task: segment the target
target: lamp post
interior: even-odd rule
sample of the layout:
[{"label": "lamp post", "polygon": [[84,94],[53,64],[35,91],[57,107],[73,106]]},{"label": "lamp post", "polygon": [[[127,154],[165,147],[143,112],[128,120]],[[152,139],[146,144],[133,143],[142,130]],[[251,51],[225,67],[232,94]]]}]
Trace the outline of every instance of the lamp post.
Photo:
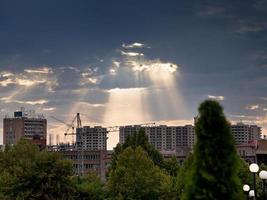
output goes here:
[{"label": "lamp post", "polygon": [[249,197],[251,197],[255,198],[255,194],[254,190],[250,190],[249,193]]},{"label": "lamp post", "polygon": [[249,199],[249,195],[245,193],[248,193],[250,189],[250,186],[246,184],[243,186],[243,190],[247,197],[247,199]]},{"label": "lamp post", "polygon": [[253,184],[254,182],[253,186],[253,190],[250,190],[254,192],[255,199],[257,199],[257,195],[256,182],[256,174],[259,170],[259,166],[255,163],[251,163],[253,164],[250,164],[249,169],[251,173],[252,171],[253,175]]},{"label": "lamp post", "polygon": [[266,195],[265,186],[266,182],[265,184],[267,177],[267,171],[263,170],[261,172],[260,170],[259,176],[261,180],[262,178],[263,184],[263,195],[264,199],[266,199]]}]

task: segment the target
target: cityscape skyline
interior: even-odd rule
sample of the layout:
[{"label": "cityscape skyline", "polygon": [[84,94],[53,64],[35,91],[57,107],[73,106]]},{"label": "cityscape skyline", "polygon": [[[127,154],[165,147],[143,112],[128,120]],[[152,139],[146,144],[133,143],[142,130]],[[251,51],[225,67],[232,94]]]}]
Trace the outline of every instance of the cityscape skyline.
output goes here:
[{"label": "cityscape skyline", "polygon": [[[98,125],[107,126],[137,124],[148,122],[170,125],[178,125],[193,124],[193,117],[196,116],[199,103],[208,98],[218,100],[223,106],[228,119],[233,122],[243,121],[244,123],[257,124],[263,128],[263,133],[267,134],[267,99],[266,92],[267,80],[266,17],[267,1],[226,1],[216,2],[209,0],[202,2],[189,2],[184,0],[163,2],[159,1],[136,1],[132,2],[118,1],[113,2],[97,1],[85,1],[75,2],[67,0],[54,2],[50,1],[16,1],[16,6],[10,1],[0,1],[0,20],[1,26],[0,39],[0,106],[2,119],[21,107],[35,110],[39,113],[44,113],[48,121],[48,134],[60,134],[62,139],[67,126],[49,117],[54,116],[70,124],[76,113],[80,113],[84,125]],[[109,137],[113,140],[110,144],[114,146],[119,136],[111,133]],[[0,130],[2,135],[3,120],[0,120]]]}]

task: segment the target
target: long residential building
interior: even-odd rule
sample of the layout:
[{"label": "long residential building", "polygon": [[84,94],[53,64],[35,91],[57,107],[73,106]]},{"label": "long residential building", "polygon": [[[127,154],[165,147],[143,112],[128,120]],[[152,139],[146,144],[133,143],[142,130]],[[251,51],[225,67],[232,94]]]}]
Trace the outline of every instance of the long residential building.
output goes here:
[{"label": "long residential building", "polygon": [[[148,137],[150,143],[155,146],[158,150],[162,151],[166,151],[181,150],[181,148],[192,148],[196,141],[195,129],[193,125],[177,126],[168,126],[164,125],[154,126],[148,126],[144,127],[137,125],[133,125],[131,126],[124,126],[120,127],[119,134],[119,142],[124,143],[128,135],[130,135],[142,128],[144,129]],[[256,140],[261,140],[261,127],[254,125],[249,125],[241,123],[236,124],[231,126],[231,130],[236,144],[247,144],[251,141]]]},{"label": "long residential building", "polygon": [[134,125],[132,126],[124,126],[120,127],[119,132],[119,141],[120,143],[124,143],[128,135],[130,135],[135,132],[142,128],[144,129],[148,137],[150,143],[155,146],[158,150],[163,151],[171,151],[180,149],[182,147],[191,147],[194,145],[195,139],[195,135],[194,126],[190,125],[180,126],[168,126],[164,125],[156,126],[149,126],[143,127],[138,125]]}]

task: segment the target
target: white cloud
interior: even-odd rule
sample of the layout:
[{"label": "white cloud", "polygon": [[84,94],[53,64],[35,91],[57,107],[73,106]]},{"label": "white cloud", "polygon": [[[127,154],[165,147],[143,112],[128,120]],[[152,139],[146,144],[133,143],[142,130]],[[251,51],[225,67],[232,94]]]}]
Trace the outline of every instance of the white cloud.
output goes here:
[{"label": "white cloud", "polygon": [[92,84],[96,85],[100,83],[102,79],[101,76],[96,76],[94,77],[84,77],[81,81],[81,85]]},{"label": "white cloud", "polygon": [[39,68],[25,69],[24,71],[28,73],[33,73],[46,74],[53,73],[52,69],[47,67],[42,67],[44,68]]},{"label": "white cloud", "polygon": [[116,70],[114,69],[110,69],[109,71],[111,75],[116,75]]},{"label": "white cloud", "polygon": [[87,106],[97,108],[106,106],[103,104],[94,103],[96,104],[93,103],[90,103],[81,101],[76,103],[81,104],[82,104]]},{"label": "white cloud", "polygon": [[132,67],[132,69],[135,71],[144,71],[161,72],[166,72],[173,73],[177,71],[178,67],[179,66],[175,64],[170,62],[163,62],[158,59],[154,60],[150,60],[140,61],[134,61],[134,60],[126,62]]},{"label": "white cloud", "polygon": [[128,44],[122,44],[122,47],[125,48],[141,48],[146,47],[146,45],[138,42],[136,42],[134,43],[126,45]]},{"label": "white cloud", "polygon": [[69,66],[67,67],[60,67],[59,69],[63,71],[64,72],[66,70],[72,70],[76,72],[80,72],[80,69],[76,67]]},{"label": "white cloud", "polygon": [[226,98],[223,96],[218,96],[212,95],[208,95],[208,98],[217,100],[218,101],[222,101]]},{"label": "white cloud", "polygon": [[32,105],[42,105],[48,103],[48,101],[43,99],[39,99],[41,100],[27,101],[22,102],[24,103]]},{"label": "white cloud", "polygon": [[140,56],[144,56],[144,54],[143,53],[133,52],[129,52],[121,51],[121,55],[123,55],[133,57]]},{"label": "white cloud", "polygon": [[130,92],[143,91],[147,89],[148,88],[140,87],[138,88],[115,88],[107,90],[107,92],[112,93],[123,93],[127,92],[125,93]]},{"label": "white cloud", "polygon": [[16,79],[15,77],[15,82],[13,83],[20,85],[20,86],[24,86],[28,87],[39,84],[45,83],[47,81],[44,79],[42,80],[38,80],[34,79],[30,80],[26,78],[22,77],[17,77]]},{"label": "white cloud", "polygon": [[36,86],[42,84],[46,85],[51,92],[56,85],[57,87],[57,82],[56,75],[53,74],[53,70],[51,68],[43,67],[44,68],[25,69],[24,72],[20,73],[13,73],[8,71],[4,71],[0,72],[0,86],[6,87],[7,86],[13,84],[18,86],[29,87]]},{"label": "white cloud", "polygon": [[120,66],[120,62],[116,61],[117,60],[112,60],[112,64],[116,67],[119,68]]},{"label": "white cloud", "polygon": [[0,73],[0,76],[3,77],[9,77],[14,76],[14,74],[10,72],[4,71]]},{"label": "white cloud", "polygon": [[248,110],[254,110],[259,109],[259,105],[257,104],[253,105],[249,105],[245,108]]},{"label": "white cloud", "polygon": [[0,99],[6,103],[17,103],[22,104],[37,105],[42,105],[48,103],[48,101],[44,99],[34,100],[25,101],[12,99],[11,97],[4,97]]},{"label": "white cloud", "polygon": [[244,20],[240,20],[238,21],[239,29],[236,31],[239,33],[244,33],[255,32],[259,32],[263,31],[267,29],[267,24],[266,22],[254,21]]},{"label": "white cloud", "polygon": [[43,108],[44,111],[53,111],[57,109],[54,107],[49,107],[47,108]]},{"label": "white cloud", "polygon": [[102,79],[102,76],[97,75],[98,68],[94,68],[94,69],[89,68],[87,69],[81,73],[82,78],[80,82],[81,82],[81,85],[92,84],[96,85],[100,83]]}]

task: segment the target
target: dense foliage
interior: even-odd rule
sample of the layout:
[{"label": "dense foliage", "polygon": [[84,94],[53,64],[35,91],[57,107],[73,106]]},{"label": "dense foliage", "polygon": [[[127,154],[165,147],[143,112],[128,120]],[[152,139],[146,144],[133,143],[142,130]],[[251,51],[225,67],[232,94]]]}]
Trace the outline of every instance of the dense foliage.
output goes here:
[{"label": "dense foliage", "polygon": [[154,164],[145,151],[140,147],[134,148],[128,147],[118,156],[117,167],[113,170],[111,170],[109,179],[108,184],[108,188],[110,192],[110,197],[113,199],[122,199],[129,200],[133,199],[138,200],[145,199],[150,200],[163,198],[168,195],[170,185],[170,177],[160,170],[160,168],[154,165]]},{"label": "dense foliage", "polygon": [[196,199],[211,200],[233,200],[242,199],[242,188],[240,180],[238,176],[238,156],[235,149],[234,142],[229,125],[223,113],[222,107],[215,101],[207,100],[200,105],[199,110],[199,117],[196,126],[197,141],[194,150],[194,154],[192,170],[190,178],[186,183],[186,191],[184,194],[184,199],[192,200]]},{"label": "dense foliage", "polygon": [[128,135],[124,144],[119,144],[114,148],[114,152],[112,156],[111,170],[112,168],[113,170],[116,166],[117,158],[119,154],[123,152],[126,148],[131,147],[134,149],[139,146],[143,148],[144,151],[146,151],[149,157],[153,162],[156,165],[162,168],[163,166],[164,168],[164,162],[163,157],[160,153],[154,146],[150,144],[147,136],[145,133],[144,129],[140,129],[139,131],[130,135]]},{"label": "dense foliage", "polygon": [[21,140],[19,144],[12,147],[7,147],[5,151],[0,153],[0,191],[1,199],[6,199],[10,200],[19,199],[38,199],[42,200],[59,199],[73,199],[73,195],[74,189],[71,183],[71,176],[73,175],[72,162],[65,160],[63,160],[59,154],[51,153],[44,151],[40,152],[36,146],[34,146],[25,140]]},{"label": "dense foliage", "polygon": [[75,177],[74,176],[73,181],[75,188],[75,195],[74,195],[76,200],[101,200],[105,199],[105,194],[104,183],[102,183],[99,177],[94,173],[90,173],[88,174],[87,174],[83,177]]}]

